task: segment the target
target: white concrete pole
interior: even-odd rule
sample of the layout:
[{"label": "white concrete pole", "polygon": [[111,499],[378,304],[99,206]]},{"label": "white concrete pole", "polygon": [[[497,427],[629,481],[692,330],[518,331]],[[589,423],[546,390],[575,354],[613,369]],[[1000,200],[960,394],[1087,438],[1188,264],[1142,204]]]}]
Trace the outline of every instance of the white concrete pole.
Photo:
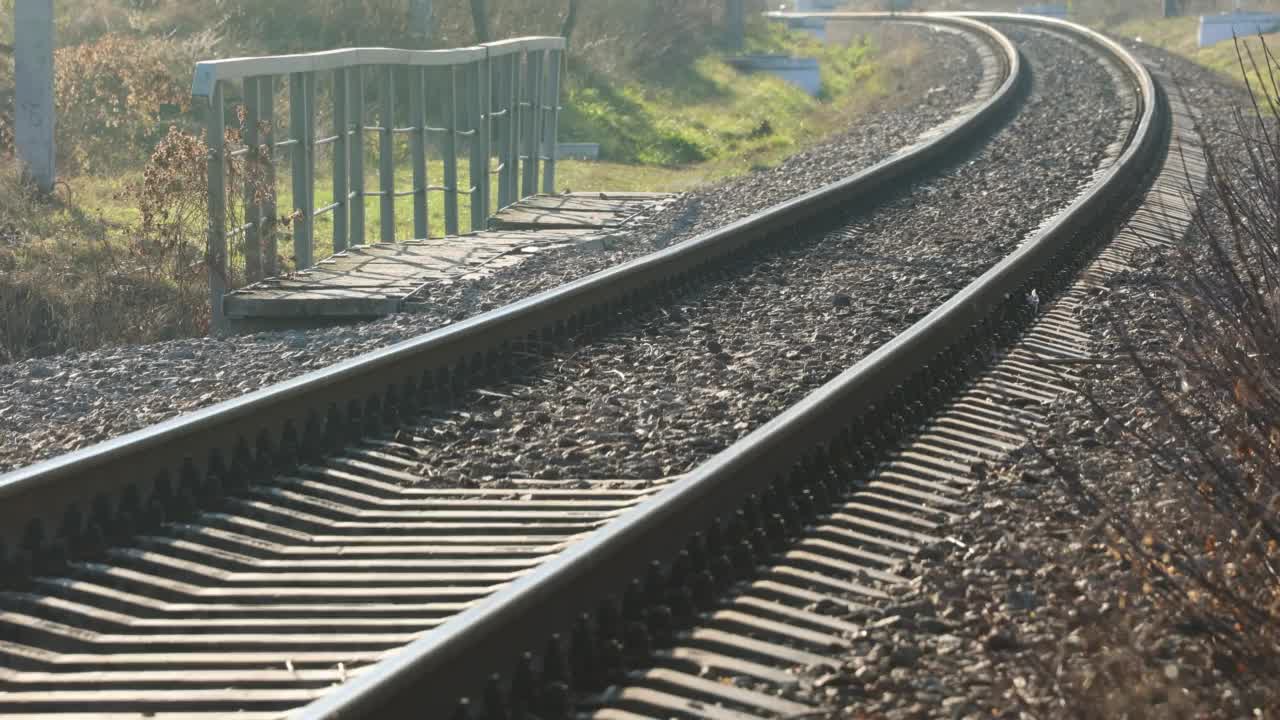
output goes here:
[{"label": "white concrete pole", "polygon": [[15,15],[16,132],[15,141],[19,155],[29,175],[44,192],[51,190],[55,179],[54,140],[55,118],[53,102],[54,50],[53,0],[16,0]]}]

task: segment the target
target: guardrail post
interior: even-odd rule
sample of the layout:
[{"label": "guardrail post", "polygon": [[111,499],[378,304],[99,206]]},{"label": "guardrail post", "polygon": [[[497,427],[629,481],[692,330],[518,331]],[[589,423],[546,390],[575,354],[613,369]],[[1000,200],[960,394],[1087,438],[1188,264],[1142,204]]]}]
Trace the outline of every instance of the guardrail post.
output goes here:
[{"label": "guardrail post", "polygon": [[538,170],[541,134],[539,120],[541,113],[543,83],[542,78],[542,53],[538,51],[526,53],[525,67],[524,98],[522,103],[523,167],[523,174],[520,192],[521,199],[538,193]]},{"label": "guardrail post", "polygon": [[484,122],[483,98],[483,61],[476,61],[465,66],[468,130],[471,134],[469,145],[469,179],[471,187],[470,200],[471,231],[482,231],[487,225],[488,215],[485,201],[488,178],[488,158],[485,152],[487,143],[483,140],[488,124]]},{"label": "guardrail post", "polygon": [[480,104],[480,135],[479,139],[482,162],[481,205],[483,209],[483,229],[488,227],[489,217],[492,210],[492,189],[493,125],[492,121],[493,101],[493,88],[492,65],[487,54],[477,62],[479,78],[478,97]]},{"label": "guardrail post", "polygon": [[511,169],[511,149],[514,136],[511,132],[513,125],[514,112],[512,97],[514,86],[511,75],[511,59],[516,54],[508,54],[490,58],[490,62],[494,88],[494,102],[491,113],[491,126],[496,136],[496,153],[499,162],[497,208],[505,207],[510,204],[512,174]]},{"label": "guardrail post", "polygon": [[348,76],[350,84],[348,96],[349,106],[348,119],[352,127],[350,156],[350,183],[349,192],[351,199],[349,218],[350,232],[349,246],[361,245],[365,244],[365,171],[364,167],[365,151],[364,131],[365,121],[364,105],[365,95],[363,67],[356,66],[349,69]]},{"label": "guardrail post", "polygon": [[216,80],[210,93],[207,123],[207,217],[208,221],[207,238],[207,262],[209,273],[209,282],[211,315],[210,324],[212,329],[220,329],[224,323],[222,300],[228,288],[228,282],[225,192],[225,132],[222,82]]},{"label": "guardrail post", "polygon": [[442,151],[445,194],[445,211],[446,233],[450,235],[457,235],[459,231],[458,204],[457,151],[457,134],[458,130],[457,109],[456,66],[447,66],[444,70],[446,78],[441,89],[444,102],[445,133]]},{"label": "guardrail post", "polygon": [[245,106],[245,113],[243,141],[246,148],[243,196],[244,220],[245,225],[244,238],[245,279],[249,284],[262,279],[262,252],[260,239],[261,211],[256,185],[258,170],[262,164],[259,155],[260,140],[259,136],[260,104],[259,77],[246,77],[243,81],[243,95]]},{"label": "guardrail post", "polygon": [[502,167],[499,180],[499,204],[504,207],[514,203],[518,187],[519,147],[518,124],[519,82],[518,77],[520,56],[517,52],[501,56],[501,61],[503,84],[501,91],[501,99],[506,111],[503,117],[501,136],[501,157]]},{"label": "guardrail post", "polygon": [[379,164],[380,216],[380,241],[386,243],[395,242],[395,198],[394,145],[395,81],[394,74],[395,66],[387,65],[382,68],[379,91],[381,104]]},{"label": "guardrail post", "polygon": [[426,71],[422,68],[412,68],[409,72],[411,124],[414,128],[411,135],[411,145],[413,184],[414,239],[426,239],[429,233],[427,192],[428,178],[426,152],[426,115],[424,89]]},{"label": "guardrail post", "polygon": [[333,252],[337,253],[347,249],[349,240],[349,230],[348,223],[350,202],[349,193],[349,141],[347,112],[349,104],[348,96],[349,86],[347,69],[335,69],[333,76],[333,129],[335,137],[333,155],[333,175],[332,182],[334,209],[333,228]]},{"label": "guardrail post", "polygon": [[316,76],[314,72],[307,72],[304,77],[303,87],[307,113],[306,118],[305,152],[306,164],[306,216],[307,220],[306,231],[306,267],[314,264],[315,175],[316,161],[315,155],[316,147],[315,106],[316,90]]},{"label": "guardrail post", "polygon": [[517,163],[517,185],[515,189],[515,201],[525,196],[529,184],[527,155],[530,143],[529,132],[532,126],[530,113],[531,105],[531,69],[533,52],[520,52],[516,70],[519,84],[516,109],[518,142]]},{"label": "guardrail post", "polygon": [[263,131],[260,141],[265,148],[263,184],[267,189],[261,208],[262,226],[261,231],[263,259],[263,268],[265,276],[274,276],[278,269],[277,212],[275,154],[275,76],[264,76],[258,82],[260,119]]},{"label": "guardrail post", "polygon": [[295,269],[300,270],[310,266],[312,262],[313,217],[312,180],[314,170],[314,148],[311,139],[312,119],[309,87],[312,83],[310,72],[297,72],[290,75],[290,111],[292,167],[294,246]]},{"label": "guardrail post", "polygon": [[544,137],[545,155],[542,189],[545,193],[556,193],[555,177],[557,166],[558,144],[558,124],[561,76],[564,52],[559,50],[548,50],[547,55],[548,61],[547,74],[547,90],[545,99],[546,117]]}]

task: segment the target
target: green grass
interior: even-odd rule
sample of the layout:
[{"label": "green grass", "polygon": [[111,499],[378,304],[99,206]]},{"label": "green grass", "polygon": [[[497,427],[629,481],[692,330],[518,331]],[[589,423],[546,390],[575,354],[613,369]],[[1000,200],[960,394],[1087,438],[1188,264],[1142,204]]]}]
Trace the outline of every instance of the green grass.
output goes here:
[{"label": "green grass", "polygon": [[[71,202],[40,214],[37,224],[30,226],[33,235],[62,236],[72,227],[77,234],[90,234],[107,243],[121,239],[142,220],[138,208],[130,202],[129,188],[142,181],[140,170],[107,177],[80,177],[67,184],[72,189]],[[744,165],[760,163],[761,159],[732,158],[678,167],[564,160],[557,164],[557,191],[660,191],[679,192],[750,170]],[[415,238],[413,197],[400,197],[395,200],[395,240],[401,241]],[[318,260],[333,253],[333,213],[318,216],[314,222],[315,256]],[[444,194],[434,190],[427,195],[429,235],[436,237],[446,234]],[[365,198],[365,242],[381,241],[381,198]],[[319,208],[333,203],[331,174],[323,173],[317,179],[315,204]],[[293,201],[290,175],[283,171],[277,181],[277,208],[291,208]],[[462,194],[458,199],[459,228],[463,232],[471,231],[470,197]],[[404,166],[397,168],[396,189],[400,191],[413,187],[412,169]],[[429,162],[428,177],[431,185],[442,184],[443,162]],[[292,254],[290,231],[284,230],[285,237],[278,238],[280,250],[287,260]],[[366,172],[366,190],[375,192],[379,188],[376,169]],[[459,185],[471,186],[466,162],[459,165]],[[235,240],[232,241],[232,265],[240,264]],[[497,177],[491,179],[491,198],[497,198]],[[235,225],[240,219],[232,217],[228,225]],[[63,250],[75,250],[59,242]]]},{"label": "green grass", "polygon": [[[864,41],[827,45],[762,22],[751,29],[749,51],[785,53],[819,58],[823,92],[816,98],[765,74],[741,74],[714,52],[692,58],[712,43],[683,41],[675,55],[637,53],[618,63],[612,48],[572,54],[566,79],[559,137],[566,141],[599,142],[604,150],[600,162],[560,161],[555,190],[683,191],[778,164],[796,152],[855,122],[858,115],[923,91],[914,81],[913,68],[929,60],[927,46],[914,42],[889,42],[881,49]],[[165,201],[158,227],[144,228],[137,205],[153,137],[163,133],[169,121],[117,141],[105,132],[82,132],[75,139],[86,148],[80,175],[62,174],[53,200],[31,194],[12,162],[0,161],[0,226],[17,241],[0,243],[0,360],[124,342],[142,342],[203,333],[207,316],[207,277],[200,182],[205,161],[192,142],[173,141],[166,162],[153,166],[148,199]],[[415,237],[412,198],[396,199],[395,240]],[[275,203],[282,215],[292,210],[288,159],[280,158]],[[330,161],[326,153],[317,159],[316,207],[331,203]],[[332,217],[325,214],[315,221],[315,259],[326,257],[332,249]],[[366,199],[365,241],[380,239],[380,198]],[[444,209],[440,193],[431,193],[428,204],[431,235],[444,234]],[[398,137],[396,190],[413,186],[408,154]],[[366,159],[367,190],[378,190],[376,153]],[[471,228],[468,198],[459,197],[460,230]],[[276,239],[282,255],[293,255],[289,229]],[[437,160],[429,166],[430,185],[442,184],[442,165]],[[244,256],[231,242],[234,285]],[[183,115],[172,122],[193,129],[196,117]],[[461,186],[469,185],[465,160],[459,164]],[[88,40],[101,33],[89,27],[79,39]],[[95,0],[98,5],[116,7],[117,0]],[[608,70],[591,69],[589,61],[602,63]]]},{"label": "green grass", "polygon": [[604,160],[647,165],[683,165],[745,155],[775,156],[798,148],[814,135],[823,106],[840,105],[867,89],[862,86],[878,72],[870,45],[826,45],[773,24],[756,29],[747,50],[817,57],[821,66],[823,89],[820,98],[812,98],[794,86],[764,74],[741,74],[719,56],[706,56],[687,66],[623,75],[603,76],[586,69],[572,70],[567,83],[566,109],[561,122],[561,137],[567,140],[600,143]]},{"label": "green grass", "polygon": [[[570,74],[560,135],[563,140],[601,142],[604,161],[559,161],[556,190],[661,191],[678,192],[773,165],[848,123],[850,114],[863,111],[888,94],[880,53],[869,44],[827,45],[773,25],[753,35],[748,51],[798,54],[820,58],[823,86],[820,98],[811,97],[796,87],[765,74],[739,72],[717,55],[708,55],[687,66],[658,75],[605,78],[581,70]],[[102,223],[108,235],[129,232],[141,219],[128,190],[142,181],[142,167],[124,169],[109,175],[88,175],[68,179],[71,203],[59,212],[79,212]],[[413,197],[402,197],[395,200],[395,240],[414,238]],[[328,154],[317,156],[316,207],[329,206],[333,197]],[[323,258],[332,252],[332,213],[315,218],[315,258]],[[428,196],[428,224],[431,236],[443,236],[445,229],[443,193],[434,190]],[[285,215],[293,205],[287,158],[277,162],[277,205]],[[381,200],[372,196],[365,200],[365,237],[368,242],[380,240]],[[395,187],[401,192],[413,186],[406,148],[397,147]],[[366,172],[366,190],[379,190],[374,139],[369,138]],[[470,230],[469,196],[458,197],[460,230]],[[429,184],[442,185],[443,164],[438,160],[428,163]],[[470,185],[465,158],[459,164],[459,186]],[[292,255],[290,240],[279,238],[282,254]],[[491,196],[497,197],[495,176]]]},{"label": "green grass", "polygon": [[[556,191],[649,191],[682,192],[716,180],[740,174],[748,170],[739,157],[678,167],[569,160],[562,160],[557,164]],[[415,238],[414,198],[407,197],[396,198],[394,206],[395,242]],[[329,212],[316,217],[313,229],[316,259],[331,255],[333,248],[333,213]],[[442,237],[446,232],[444,192],[432,191],[427,196],[428,230],[431,237]],[[381,242],[382,209],[380,197],[366,197],[365,202],[365,243]],[[328,206],[333,200],[331,177],[322,177],[318,179],[315,202],[317,208]],[[466,194],[458,196],[458,223],[461,233],[471,230],[470,197]],[[287,174],[277,180],[277,201],[280,208],[292,207],[292,193],[290,179]],[[397,192],[413,187],[412,169],[407,167],[399,167],[395,182]],[[429,184],[442,185],[443,162],[428,162]],[[103,216],[127,222],[132,208],[116,206],[109,209]],[[366,172],[366,191],[375,191],[379,188],[377,172]],[[470,187],[469,171],[464,161],[459,168],[459,186]],[[496,204],[498,181],[496,176],[491,178],[491,203]],[[284,249],[290,240],[281,239],[281,249],[287,257],[292,254]]]},{"label": "green grass", "polygon": [[1260,67],[1265,67],[1266,63],[1262,48],[1263,40],[1273,51],[1280,50],[1280,33],[1264,34],[1261,40],[1256,36],[1242,38],[1242,50],[1246,50],[1245,65],[1247,72],[1243,73],[1235,44],[1229,41],[1219,43],[1206,48],[1197,47],[1198,17],[1182,17],[1133,20],[1108,29],[1113,34],[1140,40],[1145,43],[1182,56],[1216,72],[1236,82],[1242,82],[1242,76],[1257,90],[1265,88],[1272,97],[1278,95],[1269,78],[1262,77],[1254,70],[1247,53],[1252,52]]},{"label": "green grass", "polygon": [[[36,235],[58,235],[73,226],[81,233],[92,233],[107,241],[128,232],[141,221],[140,211],[129,200],[129,187],[141,182],[141,172],[129,172],[110,177],[77,178],[67,185],[73,188],[72,202],[41,214],[40,223],[32,228]],[[679,192],[741,172],[733,159],[680,167],[647,166],[618,163],[563,160],[557,164],[557,191],[660,191]],[[415,239],[413,197],[400,197],[395,200],[395,240]],[[315,258],[327,257],[333,250],[333,213],[329,212],[314,219]],[[431,236],[438,237],[446,234],[444,194],[438,190],[427,194],[428,225]],[[365,242],[381,241],[381,197],[366,197],[365,202]],[[318,209],[333,202],[331,174],[321,174],[317,179],[315,204]],[[277,180],[277,206],[291,209],[293,201],[290,175],[284,171]],[[471,231],[470,196],[461,194],[458,199],[459,228],[463,232]],[[414,186],[410,167],[398,167],[395,183],[399,192]],[[442,184],[443,162],[434,160],[428,164],[428,178],[431,185]],[[375,170],[366,173],[366,191],[378,190],[378,176]],[[459,167],[459,185],[470,187],[469,170],[464,161]],[[287,258],[291,253],[291,239],[280,238],[280,248]],[[496,205],[497,176],[491,178],[491,197]],[[239,223],[239,218],[231,218],[229,225]],[[238,253],[233,246],[233,265]]]}]

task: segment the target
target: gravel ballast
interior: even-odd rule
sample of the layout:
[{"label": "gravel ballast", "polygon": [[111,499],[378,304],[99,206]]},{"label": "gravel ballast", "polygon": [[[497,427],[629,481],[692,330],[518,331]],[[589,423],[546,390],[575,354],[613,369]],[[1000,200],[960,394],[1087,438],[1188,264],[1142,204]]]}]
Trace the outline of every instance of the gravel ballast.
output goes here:
[{"label": "gravel ballast", "polygon": [[[722,279],[595,342],[551,359],[520,382],[426,421],[420,468],[425,480],[446,484],[500,481],[506,477],[655,479],[685,472],[785,409],[930,311],[1017,245],[1084,188],[1120,132],[1110,75],[1092,53],[1058,37],[1011,27],[1006,30],[1022,47],[1033,76],[1029,96],[1015,118],[973,156],[838,230],[742,263]],[[282,361],[300,372],[387,342],[370,341],[368,333],[393,327],[407,336],[433,325],[424,315],[339,330],[176,343],[132,349],[115,358],[78,357],[72,368],[49,361],[25,364],[27,375],[5,383],[4,394],[51,388],[48,396],[68,420],[62,424],[30,416],[24,434],[5,446],[14,465],[61,450],[68,440],[99,440],[170,413],[175,399],[188,410],[220,399],[263,383],[255,368],[270,367],[279,380]],[[623,259],[581,255],[551,261],[562,267]],[[92,389],[68,404],[66,387]],[[656,225],[648,242],[669,239]],[[459,302],[459,314],[484,309]],[[572,277],[597,268],[569,268]],[[644,251],[633,244],[616,254]],[[809,177],[815,185],[831,178]]]},{"label": "gravel ballast", "polygon": [[1105,148],[1119,137],[1109,73],[1089,52],[1057,37],[1011,29],[1033,69],[1032,93],[1015,120],[976,155],[836,231],[813,240],[798,237],[795,244],[730,268],[727,278],[699,288],[671,306],[658,309],[591,344],[558,354],[518,383],[469,402],[463,410],[443,410],[421,425],[420,467],[425,479],[447,484],[498,481],[512,477],[551,479],[655,479],[684,473],[789,407],[937,306],[1015,247],[1045,220],[1074,199],[1098,167]]},{"label": "gravel ballast", "polygon": [[70,354],[0,366],[0,473],[107,439],[415,336],[677,242],[844,177],[881,160],[953,115],[956,109],[972,101],[982,72],[972,38],[914,28],[901,31],[927,34],[933,50],[927,63],[901,71],[903,103],[859,115],[846,132],[814,145],[777,167],[686,194],[659,217],[631,229],[606,252],[541,254],[515,268],[480,280],[457,284],[422,303],[419,312],[396,315],[376,322],[332,328],[191,339]]},{"label": "gravel ballast", "polygon": [[[772,254],[588,347],[555,356],[531,376],[467,406],[418,423],[433,438],[423,455],[423,477],[451,483],[530,475],[542,477],[662,477],[682,472],[771,417],[917,319],[1006,252],[1082,189],[1120,128],[1109,116],[1108,75],[1079,49],[1062,41],[1012,29],[1036,75],[1031,97],[1019,116],[971,160],[835,233]],[[1148,589],[1099,534],[1099,517],[1082,509],[1060,471],[1132,506],[1134,514],[1163,515],[1161,468],[1135,460],[1125,447],[1099,444],[1114,433],[1079,399],[1064,398],[1048,413],[1053,422],[1036,444],[1057,466],[1048,466],[1040,452],[1026,449],[987,476],[966,519],[945,528],[951,550],[923,557],[904,571],[919,574],[909,593],[881,610],[900,620],[869,631],[843,669],[873,668],[858,681],[831,687],[833,699],[847,706],[830,717],[939,718],[1041,717],[1265,717],[1230,687],[1208,648],[1172,627],[1129,622]],[[366,330],[412,335],[412,322],[437,322],[409,316],[355,328],[181,343],[25,363],[0,371],[0,406],[8,461],[18,463],[56,451],[67,441],[50,427],[105,436],[127,430],[129,392],[168,403],[180,391],[191,408],[219,399],[219,380],[231,378],[248,390],[260,377],[238,369],[237,355],[251,354],[248,367],[289,362],[292,374],[389,341]],[[1105,306],[1122,307],[1144,343],[1167,341],[1172,331],[1166,315],[1145,301],[1166,269],[1155,255],[1147,267],[1115,278],[1084,323],[1104,341],[1111,338]],[[30,415],[11,425],[21,383],[67,383],[68,364],[90,371],[90,394],[50,402],[95,417],[93,426],[51,423]],[[1062,668],[1091,664],[1099,676],[1136,657],[1139,679],[1155,694],[1136,706],[1080,706],[1079,675],[1062,675]],[[1229,106],[1241,100],[1216,75],[1178,59],[1147,50],[1144,55],[1170,65],[1195,105],[1222,108],[1208,117],[1214,142],[1229,144]],[[1151,398],[1136,390],[1135,375],[1106,366],[1090,371],[1092,391],[1134,415],[1151,410]],[[152,379],[149,362],[171,370]]]},{"label": "gravel ballast", "polygon": [[[1158,358],[1177,345],[1183,326],[1163,296],[1179,273],[1172,251],[1137,257],[1138,268],[1114,276],[1080,315],[1082,328],[1098,340],[1102,364],[1078,367],[1091,400],[1079,395],[1064,396],[1044,413],[1051,421],[1032,443],[992,470],[975,490],[967,516],[939,530],[948,540],[904,570],[915,578],[908,592],[878,609],[890,626],[867,630],[829,688],[830,717],[935,718],[1211,718],[1270,717],[1275,708],[1274,676],[1261,679],[1220,652],[1201,619],[1181,604],[1168,579],[1134,561],[1146,552],[1157,564],[1183,531],[1209,527],[1177,479],[1178,472],[1196,472],[1198,452],[1187,436],[1160,426],[1164,408],[1119,348],[1129,341]],[[1179,57],[1130,43],[1144,61],[1167,69],[1198,111],[1210,145],[1217,153],[1233,153],[1240,146],[1232,109],[1249,106],[1247,96],[1218,75]],[[1225,561],[1210,547],[1180,546],[1193,564],[1218,569]],[[1182,465],[1159,460],[1134,442],[1133,432],[1155,436],[1167,458],[1182,458]],[[1142,553],[1131,553],[1112,527],[1136,528]],[[1203,264],[1208,262],[1194,229],[1188,242]],[[1123,317],[1124,338],[1114,323]]]}]

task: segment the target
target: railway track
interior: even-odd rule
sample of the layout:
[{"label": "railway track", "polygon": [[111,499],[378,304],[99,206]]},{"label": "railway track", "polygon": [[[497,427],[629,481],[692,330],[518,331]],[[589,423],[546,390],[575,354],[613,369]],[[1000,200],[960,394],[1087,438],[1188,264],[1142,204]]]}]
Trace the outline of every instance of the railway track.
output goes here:
[{"label": "railway track", "polygon": [[[502,487],[417,487],[418,445],[432,441],[415,413],[429,402],[447,402],[481,381],[518,372],[549,344],[591,327],[606,326],[626,307],[660,301],[732,256],[798,224],[815,229],[852,198],[923,172],[1010,111],[1020,79],[1018,52],[1001,36],[965,18],[930,19],[985,35],[1001,72],[986,99],[931,139],[860,175],[688,243],[416,340],[124,438],[0,478],[0,560],[7,589],[0,597],[0,714],[276,717],[297,707],[301,717],[513,717],[669,717],[774,717],[814,710],[783,678],[793,666],[813,665],[857,626],[813,607],[855,607],[858,594],[881,598],[906,579],[894,565],[937,538],[929,532],[956,505],[974,457],[995,455],[1017,442],[1019,427],[1010,397],[1033,403],[1055,386],[1023,355],[923,434],[931,446],[901,455],[865,488],[866,474],[1029,318],[1027,293],[1064,286],[1098,229],[1148,173],[1164,136],[1158,96],[1146,72],[1116,46],[1067,26],[1055,27],[1109,55],[1129,80],[1134,111],[1126,141],[1090,193],[970,288],[816,394],[685,476],[655,481],[513,481]],[[1056,325],[1043,331],[1036,347],[1070,354],[1056,343],[1072,331]]]},{"label": "railway track", "polygon": [[[1165,250],[1187,231],[1197,209],[1192,195],[1207,191],[1206,164],[1192,109],[1177,95],[1159,99],[1166,117],[1169,154],[1113,232],[1103,234],[1097,252],[1084,255],[1083,268],[1032,321],[1011,330],[1012,341],[980,349],[996,354],[951,394],[927,402],[924,420],[890,418],[885,436],[872,436],[884,448],[868,447],[842,436],[830,446],[816,448],[800,467],[748,501],[734,528],[717,527],[690,543],[664,573],[653,572],[644,582],[666,591],[646,608],[663,623],[639,613],[630,632],[602,638],[597,619],[591,634],[575,629],[571,642],[551,646],[543,655],[565,652],[566,675],[587,688],[570,697],[577,717],[598,720],[645,720],[670,717],[721,719],[970,716],[979,709],[940,695],[937,706],[912,708],[888,698],[910,685],[891,674],[914,666],[914,644],[895,644],[895,633],[944,634],[972,620],[933,606],[928,589],[915,593],[911,563],[914,558],[964,553],[962,544],[947,536],[946,521],[972,509],[966,499],[983,478],[1048,423],[1051,404],[1081,383],[1073,368],[1093,358],[1093,338],[1083,332],[1076,315],[1115,273],[1133,270],[1134,259]],[[493,707],[544,709],[556,717],[562,701],[530,682],[503,694],[491,690],[485,699]],[[586,654],[603,643],[633,644],[644,627],[643,660],[601,665]],[[667,623],[665,617],[674,607],[687,614],[683,623]],[[721,588],[719,594],[682,591],[701,585]],[[1167,88],[1169,76],[1155,73]]]}]

